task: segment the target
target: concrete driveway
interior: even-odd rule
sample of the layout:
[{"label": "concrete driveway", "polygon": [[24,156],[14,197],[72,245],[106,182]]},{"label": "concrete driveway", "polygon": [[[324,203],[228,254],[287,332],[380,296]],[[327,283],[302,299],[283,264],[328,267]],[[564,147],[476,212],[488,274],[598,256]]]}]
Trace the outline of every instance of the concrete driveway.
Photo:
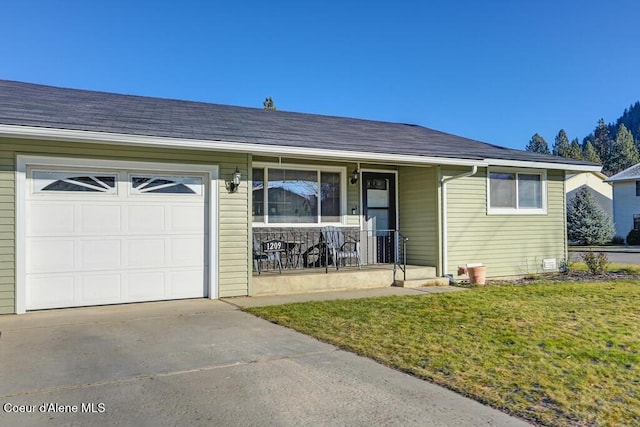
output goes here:
[{"label": "concrete driveway", "polygon": [[59,310],[0,317],[0,425],[23,426],[61,425],[178,426],[254,426],[333,425],[508,426],[527,425],[521,421],[441,388],[244,313],[229,303],[202,299],[117,306]]}]

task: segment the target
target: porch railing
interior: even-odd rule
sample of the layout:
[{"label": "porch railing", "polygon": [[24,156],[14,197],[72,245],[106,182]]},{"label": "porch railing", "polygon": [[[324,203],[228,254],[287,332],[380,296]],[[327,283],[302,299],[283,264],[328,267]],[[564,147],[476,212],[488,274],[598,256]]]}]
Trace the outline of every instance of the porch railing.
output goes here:
[{"label": "porch railing", "polygon": [[402,271],[403,275],[403,280],[406,280],[406,250],[408,238],[398,231],[399,232],[395,232],[397,253],[396,260],[394,263],[393,277],[395,282],[396,278],[397,270]]},{"label": "porch railing", "polygon": [[354,269],[376,265],[393,265],[395,278],[396,269],[404,272],[406,268],[406,251],[407,239],[396,230],[387,230],[363,231],[358,228],[340,227],[329,227],[318,229],[275,228],[253,230],[253,257],[254,273],[261,274],[297,270],[315,270],[327,273],[331,270]]}]

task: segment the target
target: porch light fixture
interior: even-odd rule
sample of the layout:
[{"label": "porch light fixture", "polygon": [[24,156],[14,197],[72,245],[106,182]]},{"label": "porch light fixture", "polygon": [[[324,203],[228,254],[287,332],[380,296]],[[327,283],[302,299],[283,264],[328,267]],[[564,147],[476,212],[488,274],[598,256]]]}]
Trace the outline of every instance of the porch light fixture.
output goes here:
[{"label": "porch light fixture", "polygon": [[226,186],[227,190],[231,193],[233,193],[237,192],[241,179],[241,173],[238,168],[237,166],[235,170],[236,171],[234,171],[230,180],[226,181]]},{"label": "porch light fixture", "polygon": [[358,182],[360,170],[359,172],[359,165],[357,166],[351,174],[351,177],[350,182],[355,185]]}]

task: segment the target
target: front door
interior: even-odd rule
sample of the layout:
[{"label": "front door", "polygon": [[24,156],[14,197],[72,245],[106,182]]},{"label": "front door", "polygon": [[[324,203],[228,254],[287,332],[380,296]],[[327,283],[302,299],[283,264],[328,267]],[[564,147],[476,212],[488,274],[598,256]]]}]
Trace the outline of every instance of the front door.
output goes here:
[{"label": "front door", "polygon": [[395,186],[396,175],[391,173],[362,172],[363,212],[369,237],[368,258],[374,262],[381,263],[389,263],[394,261],[394,253],[395,249],[394,240],[396,225],[396,201]]}]

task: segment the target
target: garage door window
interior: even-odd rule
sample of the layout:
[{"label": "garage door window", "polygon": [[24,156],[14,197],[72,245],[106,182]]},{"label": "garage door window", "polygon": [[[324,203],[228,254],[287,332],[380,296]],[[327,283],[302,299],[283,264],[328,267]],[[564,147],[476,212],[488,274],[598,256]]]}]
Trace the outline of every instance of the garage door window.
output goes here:
[{"label": "garage door window", "polygon": [[131,194],[189,194],[198,195],[202,194],[202,190],[203,182],[201,177],[175,176],[131,176]]},{"label": "garage door window", "polygon": [[44,172],[34,171],[33,176],[35,192],[84,192],[116,194],[116,175],[95,175],[74,173]]}]

